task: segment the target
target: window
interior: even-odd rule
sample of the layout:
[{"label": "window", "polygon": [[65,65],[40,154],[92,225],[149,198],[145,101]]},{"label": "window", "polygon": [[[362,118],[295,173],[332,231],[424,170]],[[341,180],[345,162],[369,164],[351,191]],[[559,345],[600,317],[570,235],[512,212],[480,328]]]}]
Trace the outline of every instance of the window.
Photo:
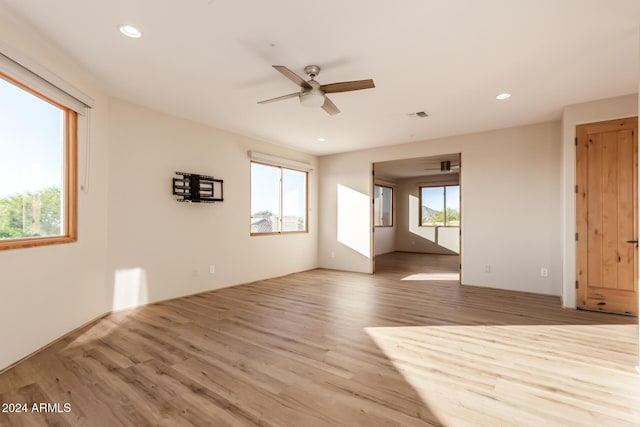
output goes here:
[{"label": "window", "polygon": [[393,225],[393,189],[390,187],[379,185],[374,185],[374,226],[379,227],[389,227]]},{"label": "window", "polygon": [[276,166],[252,162],[251,167],[251,234],[265,234],[303,232],[307,232],[307,172]]},{"label": "window", "polygon": [[460,225],[460,189],[459,185],[453,185],[451,186],[425,187],[420,187],[420,226],[449,226],[456,227]]},{"label": "window", "polygon": [[6,249],[76,241],[76,157],[77,113],[29,88],[0,72],[0,161],[0,249]]}]

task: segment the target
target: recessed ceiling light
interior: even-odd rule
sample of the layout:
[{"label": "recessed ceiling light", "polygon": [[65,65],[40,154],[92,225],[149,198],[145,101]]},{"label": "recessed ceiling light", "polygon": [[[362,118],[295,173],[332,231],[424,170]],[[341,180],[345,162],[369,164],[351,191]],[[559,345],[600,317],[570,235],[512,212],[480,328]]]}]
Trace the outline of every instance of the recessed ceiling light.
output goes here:
[{"label": "recessed ceiling light", "polygon": [[142,34],[138,29],[132,26],[128,25],[124,25],[120,26],[120,32],[124,35],[131,38],[139,38],[143,35]]},{"label": "recessed ceiling light", "polygon": [[498,95],[497,94],[496,99],[500,100],[504,100],[510,98],[511,96],[511,94],[509,93],[502,93]]},{"label": "recessed ceiling light", "polygon": [[317,140],[319,142],[325,142],[326,140],[326,139],[322,137],[318,137]]}]

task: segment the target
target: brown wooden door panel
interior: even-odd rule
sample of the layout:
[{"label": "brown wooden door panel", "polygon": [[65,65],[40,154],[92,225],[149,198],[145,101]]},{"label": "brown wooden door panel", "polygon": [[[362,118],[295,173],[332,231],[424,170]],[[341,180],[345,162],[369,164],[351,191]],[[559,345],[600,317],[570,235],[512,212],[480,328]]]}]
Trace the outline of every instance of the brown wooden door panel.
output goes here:
[{"label": "brown wooden door panel", "polygon": [[625,312],[634,313],[638,313],[638,298],[630,298],[630,292],[626,290],[603,288],[589,287],[586,302],[588,308],[595,308],[610,311],[623,313]]},{"label": "brown wooden door panel", "polygon": [[578,282],[577,303],[579,307],[638,314],[638,284],[637,245],[628,241],[637,240],[638,205],[637,200],[638,182],[638,166],[637,117],[577,126],[576,170],[577,190],[576,200],[577,260],[577,278]]},{"label": "brown wooden door panel", "polygon": [[[620,197],[617,202],[618,218],[619,223],[618,228],[619,235],[618,252],[620,259],[618,266],[618,289],[635,290],[638,284],[634,279],[635,275],[636,245],[627,243],[628,240],[633,240],[637,235],[635,225],[637,221],[634,211],[633,200],[625,197]],[[631,194],[634,190],[633,184],[635,182],[634,170],[637,170],[637,152],[634,148],[633,137],[633,131],[619,131],[618,144],[618,157],[617,162],[619,166],[618,173],[618,190],[620,194]]]},{"label": "brown wooden door panel", "polygon": [[[602,184],[601,188],[602,194],[601,202],[602,222],[601,228],[602,250],[602,286],[613,289],[617,289],[618,285],[618,199],[617,152],[617,132],[607,132],[602,134],[602,160],[601,164],[602,170]],[[590,281],[589,286],[593,285],[598,286],[599,284],[595,281]]]},{"label": "brown wooden door panel", "polygon": [[603,142],[600,134],[593,135],[587,134],[588,149],[587,190],[587,205],[588,213],[587,217],[588,231],[587,241],[588,271],[588,286],[602,286],[604,279],[602,268],[602,235],[603,215],[602,211],[603,201],[602,177],[603,173],[602,161],[603,159]]}]

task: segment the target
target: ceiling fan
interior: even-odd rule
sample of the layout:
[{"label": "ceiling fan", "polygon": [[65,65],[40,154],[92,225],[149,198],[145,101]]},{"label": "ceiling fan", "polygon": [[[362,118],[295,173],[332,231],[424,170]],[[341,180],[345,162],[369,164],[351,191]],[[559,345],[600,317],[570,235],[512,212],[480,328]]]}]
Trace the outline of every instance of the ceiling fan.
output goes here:
[{"label": "ceiling fan", "polygon": [[440,167],[428,167],[423,170],[428,171],[438,171],[438,170],[442,173],[449,173],[454,171],[458,171],[460,169],[460,165],[458,164],[454,164],[449,160],[445,160],[440,162]]},{"label": "ceiling fan", "polygon": [[300,102],[303,106],[310,107],[322,107],[328,114],[333,115],[340,113],[340,111],[336,106],[325,94],[359,90],[372,88],[376,87],[372,79],[333,83],[322,85],[315,80],[320,71],[320,67],[315,65],[306,66],[304,69],[310,80],[306,81],[288,68],[284,66],[274,65],[275,69],[299,86],[301,91],[258,102],[260,104],[264,104],[295,97],[299,97]]}]

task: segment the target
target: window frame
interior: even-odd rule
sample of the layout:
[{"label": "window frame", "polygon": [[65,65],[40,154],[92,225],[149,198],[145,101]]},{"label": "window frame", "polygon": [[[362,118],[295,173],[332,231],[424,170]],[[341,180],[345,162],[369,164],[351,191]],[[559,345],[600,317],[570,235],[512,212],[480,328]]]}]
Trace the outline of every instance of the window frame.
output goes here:
[{"label": "window frame", "polygon": [[77,213],[78,208],[77,191],[77,157],[78,135],[78,113],[72,109],[46,96],[4,73],[0,71],[0,78],[53,105],[63,111],[65,115],[65,137],[62,144],[64,149],[64,164],[62,168],[64,175],[64,199],[61,203],[64,207],[64,234],[56,236],[33,237],[10,239],[0,239],[0,250],[7,250],[70,243],[76,242],[78,238]]},{"label": "window frame", "polygon": [[[251,231],[251,222],[250,225],[250,236],[268,236],[290,234],[303,234],[309,232],[308,216],[309,206],[309,171],[281,165],[252,160],[251,159],[250,165],[255,163],[261,165],[279,169],[279,218],[278,216],[279,231],[263,232],[255,232]],[[282,231],[283,215],[283,170],[289,170],[304,173],[305,179],[305,195],[304,222],[305,226],[304,230]],[[252,177],[250,172],[250,186],[252,183]],[[250,188],[250,199],[252,194],[251,188]]]},{"label": "window frame", "polygon": [[[374,183],[374,212],[375,214],[375,205],[376,201],[375,192],[375,187],[379,187],[389,189],[391,194],[391,198],[390,225],[376,225],[376,219],[374,215],[374,227],[381,228],[390,227],[394,227],[394,191],[393,187],[387,185],[377,184]],[[380,209],[381,215],[383,211],[383,208],[381,205]]]},{"label": "window frame", "polygon": [[[455,228],[459,228],[461,224],[455,225],[447,225],[447,217],[446,213],[447,207],[447,194],[446,187],[458,187],[460,190],[460,183],[456,184],[427,185],[419,186],[419,202],[418,206],[419,212],[418,216],[419,222],[419,227],[434,227]],[[423,224],[422,211],[422,188],[444,188],[443,197],[444,221],[444,225]],[[461,194],[459,194],[459,205],[461,198]]]}]

